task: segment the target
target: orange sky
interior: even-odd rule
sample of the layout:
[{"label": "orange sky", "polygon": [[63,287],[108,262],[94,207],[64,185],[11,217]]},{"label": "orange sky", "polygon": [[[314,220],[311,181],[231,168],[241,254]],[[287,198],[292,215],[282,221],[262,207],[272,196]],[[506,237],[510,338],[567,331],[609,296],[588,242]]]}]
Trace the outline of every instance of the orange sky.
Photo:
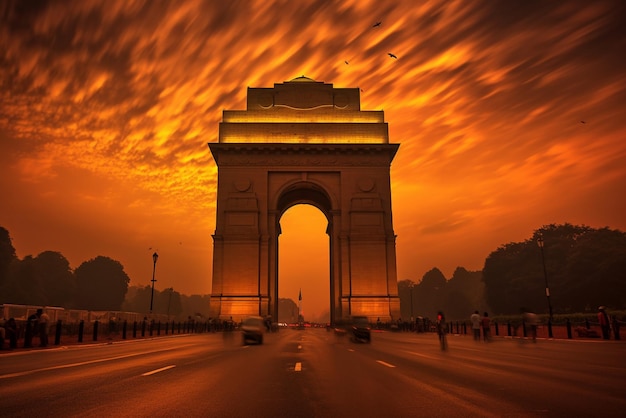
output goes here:
[{"label": "orange sky", "polygon": [[[9,230],[19,257],[54,249],[65,255],[73,266],[102,254],[122,262],[134,285],[150,284],[153,250],[159,251],[156,288],[172,287],[185,294],[210,292],[217,170],[206,143],[216,141],[222,109],[245,109],[246,87],[270,87],[302,75],[340,87],[360,87],[362,110],[384,110],[391,142],[402,144],[391,168],[394,223],[397,240],[398,279],[419,280],[426,271],[438,266],[448,278],[457,266],[479,271],[487,255],[504,243],[526,239],[541,225],[566,222],[626,230],[626,3],[619,1],[363,1],[107,1],[5,2],[0,3],[0,225]],[[281,255],[280,296],[296,299],[302,287],[305,315],[328,310],[328,261],[324,219],[321,213],[296,207],[285,214],[281,247],[297,249]],[[295,259],[301,253],[316,255]]]}]

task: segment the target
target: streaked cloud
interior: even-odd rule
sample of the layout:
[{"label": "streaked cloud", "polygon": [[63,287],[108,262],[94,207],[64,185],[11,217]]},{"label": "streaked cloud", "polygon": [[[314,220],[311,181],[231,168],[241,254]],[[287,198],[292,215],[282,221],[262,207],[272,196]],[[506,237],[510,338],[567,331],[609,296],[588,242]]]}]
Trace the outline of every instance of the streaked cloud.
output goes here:
[{"label": "streaked cloud", "polygon": [[[503,1],[244,1],[9,1],[0,6],[0,149],[3,173],[2,190],[16,201],[0,210],[0,223],[10,230],[20,255],[58,248],[75,264],[102,253],[121,260],[135,283],[147,284],[149,264],[141,250],[158,246],[171,253],[171,265],[164,264],[163,287],[173,286],[187,293],[209,291],[216,170],[206,143],[215,141],[223,109],[245,109],[246,87],[267,87],[303,75],[341,87],[361,87],[362,109],[384,109],[392,141],[402,144],[392,168],[394,219],[398,242],[398,278],[418,280],[425,271],[437,265],[449,276],[457,265],[479,270],[488,252],[501,244],[528,236],[534,229],[551,222],[569,222],[626,229],[625,112],[626,101],[624,5],[618,1]],[[115,234],[86,249],[82,236],[97,237],[101,234]]]}]

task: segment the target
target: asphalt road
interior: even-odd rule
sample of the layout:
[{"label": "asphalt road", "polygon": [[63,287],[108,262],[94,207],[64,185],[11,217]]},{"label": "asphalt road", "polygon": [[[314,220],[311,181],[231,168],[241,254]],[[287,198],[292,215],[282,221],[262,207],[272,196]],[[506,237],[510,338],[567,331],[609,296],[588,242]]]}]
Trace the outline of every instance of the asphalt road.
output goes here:
[{"label": "asphalt road", "polygon": [[374,333],[371,344],[356,344],[323,329],[287,330],[265,335],[264,345],[242,346],[239,333],[183,335],[105,344],[71,346],[0,354],[0,416],[13,417],[419,417],[626,417],[626,342],[541,340],[536,343],[499,337],[490,343],[475,343],[470,336],[449,336],[449,350],[442,353],[434,334]]}]

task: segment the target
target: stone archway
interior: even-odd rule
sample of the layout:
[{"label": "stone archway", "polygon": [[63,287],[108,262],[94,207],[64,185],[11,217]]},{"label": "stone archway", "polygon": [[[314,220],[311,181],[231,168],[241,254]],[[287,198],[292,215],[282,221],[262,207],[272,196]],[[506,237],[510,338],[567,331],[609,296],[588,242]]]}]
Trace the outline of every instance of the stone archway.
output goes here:
[{"label": "stone archway", "polygon": [[367,315],[372,321],[397,319],[400,313],[397,284],[395,246],[391,208],[390,165],[398,148],[398,144],[389,144],[387,128],[382,111],[360,111],[359,89],[336,89],[331,85],[301,77],[270,89],[248,88],[247,111],[225,111],[219,134],[219,142],[209,146],[218,167],[217,208],[214,241],[211,317],[239,319],[249,315],[270,315],[276,318],[278,307],[278,238],[280,234],[280,217],[289,207],[301,203],[308,203],[320,209],[328,219],[331,322],[354,315]]}]

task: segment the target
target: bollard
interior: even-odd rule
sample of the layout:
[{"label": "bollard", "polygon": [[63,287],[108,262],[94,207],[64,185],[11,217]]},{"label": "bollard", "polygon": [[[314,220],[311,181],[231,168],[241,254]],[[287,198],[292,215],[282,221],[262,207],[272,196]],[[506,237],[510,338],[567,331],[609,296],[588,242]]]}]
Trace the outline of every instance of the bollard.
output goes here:
[{"label": "bollard", "polygon": [[497,321],[494,321],[495,331],[495,335],[498,336],[499,336],[499,325]]},{"label": "bollard", "polygon": [[467,325],[464,321],[463,326],[463,334],[466,335],[467,335]]},{"label": "bollard", "polygon": [[124,339],[124,341],[127,337],[127,320],[124,320],[123,325],[122,339]]},{"label": "bollard", "polygon": [[145,337],[146,325],[146,320],[143,320],[142,323],[141,336],[144,337]]},{"label": "bollard", "polygon": [[133,324],[133,338],[136,338],[137,334],[137,321],[134,321]]},{"label": "bollard", "polygon": [[78,342],[81,343],[83,342],[84,324],[84,320],[81,320],[79,324],[78,338]]},{"label": "bollard", "polygon": [[60,345],[61,334],[62,330],[62,321],[60,320],[58,320],[56,325],[55,336],[55,345]]},{"label": "bollard", "polygon": [[572,339],[572,334],[571,323],[569,319],[569,318],[566,319],[566,323],[567,335],[568,339]]},{"label": "bollard", "polygon": [[548,332],[549,338],[553,338],[553,335],[552,322],[550,318],[548,321]]},{"label": "bollard", "polygon": [[98,339],[98,332],[99,322],[97,319],[94,323],[93,330],[93,341],[97,341]]},{"label": "bollard", "polygon": [[165,333],[166,337],[168,335],[169,327],[169,322],[166,321],[165,324]]},{"label": "bollard", "polygon": [[527,333],[526,324],[525,320],[522,321],[523,333],[523,337],[525,338],[527,337]]},{"label": "bollard", "polygon": [[152,320],[150,321],[149,332],[149,336],[151,337],[153,336],[154,320]]},{"label": "bollard", "polygon": [[590,324],[588,319],[585,319],[585,325],[586,329],[590,329]]},{"label": "bollard", "polygon": [[178,334],[182,333],[181,332],[181,323],[179,320],[178,325]]},{"label": "bollard", "polygon": [[161,323],[162,322],[158,321],[157,326],[157,335],[160,336]]},{"label": "bollard", "polygon": [[511,326],[510,322],[507,322],[507,328],[508,336],[511,337]]}]

